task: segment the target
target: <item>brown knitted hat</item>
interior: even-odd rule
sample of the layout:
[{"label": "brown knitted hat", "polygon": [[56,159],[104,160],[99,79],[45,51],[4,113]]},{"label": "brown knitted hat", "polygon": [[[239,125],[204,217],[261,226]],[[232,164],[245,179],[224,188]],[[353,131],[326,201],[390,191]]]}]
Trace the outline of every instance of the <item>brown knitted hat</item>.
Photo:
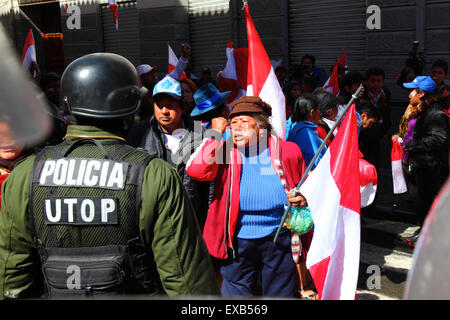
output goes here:
[{"label": "brown knitted hat", "polygon": [[271,106],[263,101],[260,97],[256,96],[243,96],[236,100],[231,103],[231,111],[228,118],[232,118],[232,117],[242,113],[264,113],[268,116],[271,116],[272,112],[271,111]]}]

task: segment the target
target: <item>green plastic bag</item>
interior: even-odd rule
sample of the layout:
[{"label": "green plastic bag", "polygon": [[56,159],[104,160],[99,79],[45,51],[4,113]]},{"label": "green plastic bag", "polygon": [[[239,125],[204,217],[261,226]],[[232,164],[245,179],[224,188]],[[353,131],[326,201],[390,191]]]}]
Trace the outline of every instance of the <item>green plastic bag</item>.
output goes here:
[{"label": "green plastic bag", "polygon": [[308,206],[302,207],[296,207],[292,206],[289,213],[293,213],[289,221],[289,224],[292,230],[296,232],[299,236],[305,234],[309,232],[313,226],[313,220]]}]

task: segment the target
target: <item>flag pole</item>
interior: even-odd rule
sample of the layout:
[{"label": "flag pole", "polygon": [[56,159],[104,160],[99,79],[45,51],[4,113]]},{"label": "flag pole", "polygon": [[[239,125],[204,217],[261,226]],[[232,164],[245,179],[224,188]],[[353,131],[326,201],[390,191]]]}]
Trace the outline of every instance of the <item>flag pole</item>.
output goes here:
[{"label": "flag pole", "polygon": [[[317,150],[314,156],[305,171],[301,179],[297,185],[294,189],[294,192],[297,193],[305,180],[316,160],[325,146],[328,140],[335,130],[339,123],[347,112],[349,108],[358,97],[363,87],[361,84],[353,95],[351,99],[346,106],[330,130]],[[274,238],[272,243],[276,243],[278,237],[285,220],[292,206],[292,203],[289,203],[282,217],[281,221]]]}]

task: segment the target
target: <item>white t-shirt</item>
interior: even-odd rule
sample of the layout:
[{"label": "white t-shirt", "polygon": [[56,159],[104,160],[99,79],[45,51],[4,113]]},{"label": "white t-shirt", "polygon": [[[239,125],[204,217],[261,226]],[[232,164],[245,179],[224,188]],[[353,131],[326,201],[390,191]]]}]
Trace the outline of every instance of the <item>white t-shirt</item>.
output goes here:
[{"label": "white t-shirt", "polygon": [[172,134],[165,133],[164,135],[164,139],[165,147],[171,151],[174,154],[178,151],[180,147],[180,143],[187,131],[184,127],[184,122],[183,124],[183,128],[178,129],[173,132]]}]

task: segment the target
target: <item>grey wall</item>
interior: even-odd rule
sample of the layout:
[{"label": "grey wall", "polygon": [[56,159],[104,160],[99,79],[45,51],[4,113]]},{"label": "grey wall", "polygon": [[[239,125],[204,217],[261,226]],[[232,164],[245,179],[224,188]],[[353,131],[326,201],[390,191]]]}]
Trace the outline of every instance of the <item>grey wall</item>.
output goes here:
[{"label": "grey wall", "polygon": [[161,72],[166,73],[168,65],[168,43],[178,58],[181,54],[180,46],[184,42],[189,42],[188,4],[187,1],[168,0],[164,1],[153,1],[137,0],[137,6],[139,10],[140,24],[139,30],[141,41],[141,63],[145,63],[151,65],[158,65]]}]

